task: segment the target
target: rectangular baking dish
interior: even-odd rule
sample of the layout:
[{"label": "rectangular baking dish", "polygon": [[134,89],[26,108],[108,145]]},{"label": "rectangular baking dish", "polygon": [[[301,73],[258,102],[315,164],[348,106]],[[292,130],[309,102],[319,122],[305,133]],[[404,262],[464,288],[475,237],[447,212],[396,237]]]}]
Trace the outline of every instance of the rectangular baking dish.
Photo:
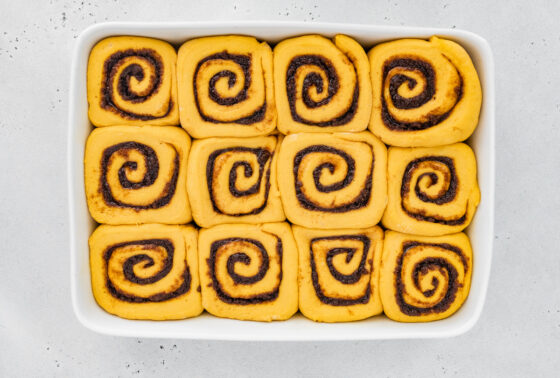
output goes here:
[{"label": "rectangular baking dish", "polygon": [[[494,166],[495,162],[494,141],[494,66],[490,45],[481,37],[470,32],[452,29],[444,29],[345,24],[286,22],[252,22],[164,23],[106,23],[93,25],[81,33],[76,43],[71,72],[68,135],[68,164],[71,290],[72,303],[76,316],[84,326],[99,333],[124,336],[218,340],[273,341],[361,340],[450,337],[464,333],[471,329],[480,316],[485,301],[491,265],[494,218]],[[373,45],[384,41],[407,37],[424,38],[436,35],[458,42],[469,52],[480,76],[483,92],[483,101],[479,126],[468,142],[475,151],[478,162],[478,178],[482,196],[479,208],[467,232],[471,239],[474,255],[474,263],[470,295],[460,310],[450,318],[430,323],[399,323],[380,316],[357,322],[332,324],[315,323],[298,314],[288,321],[267,323],[222,319],[206,314],[196,318],[177,321],[149,321],[127,320],[108,314],[96,304],[91,288],[89,264],[88,238],[96,225],[88,213],[84,188],[83,160],[85,141],[92,128],[88,118],[88,107],[86,95],[86,71],[89,52],[96,42],[108,36],[127,35],[145,36],[166,40],[178,46],[185,41],[200,36],[232,34],[249,35],[273,43],[289,37],[314,33],[330,37],[340,33],[348,35],[359,41],[368,51]]]}]

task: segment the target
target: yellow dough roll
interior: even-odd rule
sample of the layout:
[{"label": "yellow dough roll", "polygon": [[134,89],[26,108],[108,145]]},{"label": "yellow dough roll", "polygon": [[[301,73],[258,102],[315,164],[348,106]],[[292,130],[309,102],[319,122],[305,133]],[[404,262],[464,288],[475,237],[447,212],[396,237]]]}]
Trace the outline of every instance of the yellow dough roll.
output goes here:
[{"label": "yellow dough roll", "polygon": [[201,229],[199,237],[199,260],[203,307],[210,313],[216,316],[242,320],[271,321],[289,319],[298,309],[298,289],[297,285],[298,257],[297,250],[290,226],[286,223],[269,223],[260,225],[225,224],[206,229]]},{"label": "yellow dough roll", "polygon": [[472,251],[468,237],[462,233],[433,237],[419,236],[404,234],[392,231],[386,231],[381,264],[380,289],[384,312],[390,319],[403,322],[425,322],[437,320],[448,317],[457,311],[466,299],[470,289],[472,270]]},{"label": "yellow dough roll", "polygon": [[384,43],[376,46],[369,52],[373,97],[373,105],[370,124],[371,131],[383,140],[386,144],[404,147],[427,147],[448,144],[463,141],[469,137],[477,126],[482,98],[480,82],[474,66],[467,52],[458,43],[432,36],[429,41],[416,39],[405,39]]},{"label": "yellow dough roll", "polygon": [[88,208],[93,218],[99,223],[116,224],[157,223],[177,224],[186,223],[191,220],[191,213],[186,190],[187,159],[190,146],[190,139],[185,131],[177,127],[125,126],[116,126],[95,129],[88,138],[85,151],[85,185]]},{"label": "yellow dough roll", "polygon": [[382,220],[384,227],[397,231],[421,235],[440,235],[460,232],[470,224],[480,200],[480,193],[477,181],[477,170],[475,156],[470,147],[465,144],[459,143],[453,145],[425,148],[408,148],[390,147],[388,154],[388,204]]},{"label": "yellow dough roll", "polygon": [[129,125],[179,125],[179,114],[177,100],[176,67],[177,54],[174,49],[169,43],[155,39],[129,36],[106,38],[95,45],[90,54],[88,65],[87,80],[87,89],[90,121],[96,126]]},{"label": "yellow dough roll", "polygon": [[278,129],[285,134],[301,132],[327,132],[362,131],[366,129],[370,117],[372,101],[371,83],[369,77],[369,65],[366,53],[356,41],[344,35],[336,35],[332,41],[316,34],[283,40],[274,48],[274,75],[278,114]]},{"label": "yellow dough roll", "polygon": [[276,128],[276,110],[273,85],[272,51],[268,44],[258,42],[254,37],[236,36],[216,36],[191,40],[182,45],[178,54],[178,78],[180,117],[182,126],[195,138],[203,138],[217,136],[229,136],[248,137],[268,134]]},{"label": "yellow dough roll", "polygon": [[121,226],[100,225],[89,238],[91,279],[93,293],[98,305],[108,312],[123,318],[157,320],[182,319],[199,315],[202,311],[197,255],[197,232],[192,226],[184,226],[154,224]]},{"label": "yellow dough roll", "polygon": [[365,228],[375,226],[380,220],[387,201],[386,163],[387,155],[386,147],[369,132],[355,133],[315,134],[306,133],[290,135],[284,138],[280,150],[278,162],[279,187],[286,216],[291,222],[309,228],[333,229],[342,228]]},{"label": "yellow dough roll", "polygon": [[211,138],[194,141],[189,158],[187,186],[194,220],[199,226],[208,227],[222,223],[259,223],[284,221],[285,217],[276,180],[276,151],[279,139],[275,136],[242,138]]},{"label": "yellow dough roll", "polygon": [[303,315],[315,321],[328,322],[340,322],[364,319],[382,313],[382,308],[379,292],[379,272],[383,239],[383,232],[380,227],[361,229],[320,230],[311,229],[294,226],[293,230],[299,253],[299,307]]}]

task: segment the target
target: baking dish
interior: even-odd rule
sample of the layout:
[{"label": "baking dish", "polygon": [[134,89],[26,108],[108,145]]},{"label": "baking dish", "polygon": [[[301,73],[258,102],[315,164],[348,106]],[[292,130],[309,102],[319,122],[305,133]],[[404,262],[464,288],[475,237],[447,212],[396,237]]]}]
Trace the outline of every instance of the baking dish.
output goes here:
[{"label": "baking dish", "polygon": [[[494,214],[494,68],[492,54],[488,43],[482,38],[470,32],[452,29],[378,26],[370,25],[259,21],[245,22],[163,23],[105,23],[92,26],[82,32],[76,42],[71,72],[68,135],[68,170],[71,282],[71,294],[74,311],[80,322],[89,329],[105,334],[138,337],[263,341],[371,340],[378,339],[429,338],[456,336],[471,329],[480,316],[484,304],[489,277],[492,253]],[[91,290],[88,249],[88,238],[96,225],[88,214],[83,181],[83,161],[85,141],[92,128],[88,118],[88,108],[86,94],[86,72],[89,53],[96,42],[108,36],[123,35],[138,35],[166,40],[178,46],[184,41],[201,36],[231,34],[249,35],[274,43],[288,37],[314,33],[330,37],[340,33],[349,35],[359,41],[366,50],[380,42],[406,37],[425,38],[436,35],[459,42],[469,53],[477,69],[483,89],[483,103],[478,127],[468,142],[475,151],[478,162],[478,177],[482,198],[477,212],[466,232],[470,237],[474,253],[472,284],[468,299],[457,313],[446,319],[429,323],[399,323],[380,316],[357,322],[332,324],[315,323],[298,314],[288,321],[267,323],[251,322],[217,318],[206,314],[196,318],[177,321],[131,321],[108,314],[96,304]]]}]

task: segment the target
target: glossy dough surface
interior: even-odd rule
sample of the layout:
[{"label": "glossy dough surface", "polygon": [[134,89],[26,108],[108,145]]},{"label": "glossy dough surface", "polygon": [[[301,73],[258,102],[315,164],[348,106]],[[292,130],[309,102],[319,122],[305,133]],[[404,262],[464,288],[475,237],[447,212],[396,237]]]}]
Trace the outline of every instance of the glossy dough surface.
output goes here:
[{"label": "glossy dough surface", "polygon": [[467,298],[470,288],[472,269],[472,251],[468,237],[462,233],[433,237],[408,235],[392,231],[386,231],[381,266],[380,288],[384,312],[390,319],[403,322],[424,322],[438,320],[448,317],[457,311]]},{"label": "glossy dough surface", "polygon": [[373,98],[373,105],[370,124],[371,131],[387,144],[404,147],[424,147],[448,144],[463,141],[469,137],[477,126],[482,100],[481,87],[477,73],[467,52],[458,44],[448,40],[433,37],[428,41],[417,39],[402,39],[377,45],[369,53]]},{"label": "glossy dough surface", "polygon": [[158,320],[181,319],[197,316],[202,312],[201,296],[198,289],[199,285],[197,254],[197,231],[191,226],[175,226],[154,224],[136,226],[128,225],[115,226],[103,225],[98,227],[89,239],[90,253],[90,264],[93,294],[98,304],[108,312],[123,318]]},{"label": "glossy dough surface", "polygon": [[361,229],[326,230],[310,229],[294,226],[293,230],[299,252],[299,308],[303,315],[315,321],[326,322],[340,322],[364,319],[382,313],[382,307],[379,292],[379,277],[383,238],[383,232],[380,227]]},{"label": "glossy dough surface", "polygon": [[188,177],[187,186],[189,195],[193,198],[192,205],[193,218],[199,226],[208,227],[222,223],[258,223],[283,221],[285,218],[277,185],[276,167],[277,157],[278,137],[274,136],[266,137],[240,138],[212,138],[194,141],[191,151],[188,166]]},{"label": "glossy dough surface", "polygon": [[326,132],[365,131],[370,116],[372,96],[367,56],[361,46],[352,38],[342,35],[336,35],[332,41],[316,34],[283,40],[274,48],[274,74],[278,116],[278,130],[285,134],[300,132]]},{"label": "glossy dough surface", "polygon": [[311,228],[331,229],[342,228],[365,228],[375,226],[380,220],[386,205],[386,147],[369,132],[355,133],[316,134],[306,133],[289,135],[284,140],[279,153],[278,167],[281,177],[278,182],[286,216],[292,223]]},{"label": "glossy dough surface", "polygon": [[273,131],[276,126],[276,108],[273,89],[272,52],[268,44],[258,42],[254,37],[234,36],[217,36],[191,40],[182,45],[178,54],[178,82],[181,125],[195,138],[203,138],[217,136],[247,137],[267,134]]},{"label": "glossy dough surface", "polygon": [[199,237],[199,258],[203,306],[210,313],[216,316],[235,319],[265,321],[289,319],[298,310],[298,289],[297,285],[298,255],[290,226],[286,223],[270,223],[261,225],[237,224],[220,225],[207,229],[201,229]]},{"label": "glossy dough surface", "polygon": [[166,42],[150,38],[127,36],[106,38],[94,46],[89,57],[87,77],[87,91],[89,107],[89,117],[94,126],[107,126],[127,124],[132,125],[179,125],[179,117],[177,98],[176,71],[177,54],[172,46]]},{"label": "glossy dough surface", "polygon": [[109,224],[165,223],[172,224],[188,223],[191,219],[190,205],[187,198],[186,183],[187,162],[190,145],[190,139],[185,131],[177,127],[127,126],[115,126],[95,129],[87,139],[85,153],[85,185],[87,202],[90,213],[97,222]]},{"label": "glossy dough surface", "polygon": [[459,232],[469,225],[480,201],[480,193],[477,181],[477,173],[475,156],[471,148],[465,144],[459,143],[454,145],[426,148],[406,148],[390,147],[388,154],[388,204],[382,220],[384,227],[406,233],[424,235],[440,235]]}]

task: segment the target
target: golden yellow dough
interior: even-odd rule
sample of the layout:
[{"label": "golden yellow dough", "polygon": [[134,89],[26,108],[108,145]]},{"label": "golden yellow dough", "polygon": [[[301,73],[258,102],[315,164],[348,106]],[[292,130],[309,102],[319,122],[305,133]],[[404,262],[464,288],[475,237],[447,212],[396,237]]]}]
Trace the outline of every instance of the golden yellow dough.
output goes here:
[{"label": "golden yellow dough", "polygon": [[382,313],[382,308],[379,292],[379,277],[383,238],[383,231],[377,226],[365,229],[348,229],[326,230],[310,229],[294,226],[293,231],[299,253],[299,308],[303,315],[315,321],[326,322],[340,322],[360,320]]},{"label": "golden yellow dough", "polygon": [[127,126],[114,126],[93,130],[86,143],[84,168],[85,172],[85,185],[88,207],[91,215],[98,223],[117,224],[156,223],[177,224],[186,223],[191,220],[191,213],[186,190],[186,182],[187,162],[190,145],[190,139],[185,131],[177,127]]},{"label": "golden yellow dough", "polygon": [[475,68],[467,52],[457,43],[433,36],[429,41],[417,39],[403,39],[377,45],[368,54],[371,67],[371,76],[373,95],[373,105],[369,129],[386,144],[404,147],[425,147],[449,144],[466,140],[477,127],[482,98],[480,82]]},{"label": "golden yellow dough", "polygon": [[97,302],[105,311],[123,318],[156,320],[183,319],[199,315],[202,311],[197,255],[197,231],[191,226],[147,224],[143,225],[122,225],[118,226],[100,225],[89,238],[91,279],[93,293]]},{"label": "golden yellow dough", "polygon": [[298,290],[297,283],[298,261],[297,250],[290,226],[286,223],[269,223],[260,225],[226,224],[207,229],[201,229],[199,237],[199,259],[203,307],[214,316],[243,320],[269,321],[289,319],[298,309]]},{"label": "golden yellow dough", "polygon": [[95,45],[90,54],[88,65],[87,80],[87,90],[90,120],[95,126],[130,125],[179,125],[179,114],[177,100],[176,67],[177,54],[172,46],[166,42],[149,38],[128,36],[106,38]]},{"label": "golden yellow dough", "polygon": [[239,138],[211,138],[194,141],[189,158],[187,188],[191,202],[193,218],[199,226],[208,227],[222,223],[259,223],[284,221],[285,217],[276,180],[276,173],[278,137],[270,136],[267,137]]},{"label": "golden yellow dough", "polygon": [[285,137],[280,149],[278,163],[279,187],[286,216],[291,222],[308,228],[334,229],[343,228],[365,228],[375,226],[380,220],[387,201],[386,192],[387,188],[386,175],[386,147],[374,136],[368,132],[355,133],[313,134],[309,133],[293,134]]},{"label": "golden yellow dough", "polygon": [[336,35],[332,41],[317,34],[283,40],[274,48],[274,76],[278,115],[278,129],[285,134],[301,132],[328,132],[361,131],[366,129],[370,117],[372,100],[371,83],[369,77],[369,63],[363,48],[353,39],[344,35]]},{"label": "golden yellow dough", "polygon": [[472,273],[472,251],[468,237],[462,233],[433,237],[419,236],[404,234],[392,231],[386,231],[381,266],[380,286],[381,298],[384,312],[390,319],[402,322],[427,322],[447,318],[458,310],[466,299],[469,293]]},{"label": "golden yellow dough", "polygon": [[202,138],[218,136],[248,137],[268,134],[276,128],[276,110],[273,85],[272,51],[268,44],[258,42],[254,37],[236,36],[216,36],[195,39],[184,43],[178,51],[178,79],[180,114],[181,125],[195,138]]},{"label": "golden yellow dough", "polygon": [[475,155],[468,145],[461,143],[451,145],[426,148],[408,148],[390,147],[388,153],[388,204],[382,220],[384,227],[397,231],[421,235],[440,235],[460,232],[470,224],[480,200],[480,192],[478,187]]}]

